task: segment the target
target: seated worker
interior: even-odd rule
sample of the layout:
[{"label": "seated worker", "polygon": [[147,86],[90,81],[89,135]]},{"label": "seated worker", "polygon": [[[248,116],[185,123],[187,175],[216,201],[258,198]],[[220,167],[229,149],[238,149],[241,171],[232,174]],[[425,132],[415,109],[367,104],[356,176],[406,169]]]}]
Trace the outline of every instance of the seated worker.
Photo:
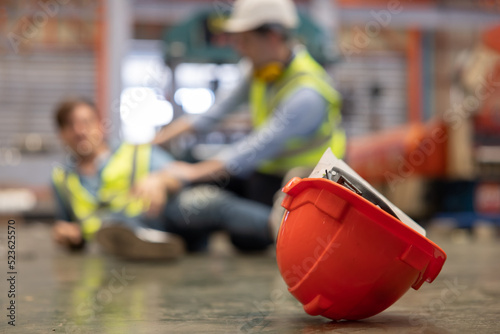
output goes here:
[{"label": "seated worker", "polygon": [[237,52],[250,60],[253,68],[251,74],[244,79],[225,100],[219,101],[205,114],[181,117],[164,128],[155,139],[155,143],[166,142],[185,132],[193,130],[197,131],[209,129],[244,102],[249,102],[254,129],[247,137],[224,150],[210,159],[193,164],[178,162],[171,165],[171,172],[180,178],[190,181],[208,181],[214,173],[224,170],[236,177],[247,179],[248,188],[245,197],[268,204],[272,203],[273,194],[281,187],[282,177],[291,169],[297,167],[306,167],[312,169],[329,146],[337,157],[343,157],[346,136],[340,126],[340,95],[329,85],[327,73],[309,54],[304,47],[293,47],[291,35],[298,22],[296,10],[292,0],[235,0],[233,11],[225,26],[225,30],[232,34]]},{"label": "seated worker", "polygon": [[268,221],[270,207],[237,197],[217,187],[206,185],[181,188],[181,183],[169,175],[168,168],[173,159],[158,147],[150,145],[132,145],[124,142],[115,149],[106,144],[104,131],[98,112],[92,103],[84,99],[69,99],[61,103],[54,112],[61,140],[70,153],[67,163],[54,168],[52,178],[58,210],[57,219],[53,228],[53,238],[57,243],[72,249],[78,249],[95,236],[105,251],[131,259],[165,259],[178,257],[183,253],[184,245],[191,251],[200,251],[206,247],[208,235],[215,230],[226,230],[234,245],[242,251],[263,250],[273,242]]}]

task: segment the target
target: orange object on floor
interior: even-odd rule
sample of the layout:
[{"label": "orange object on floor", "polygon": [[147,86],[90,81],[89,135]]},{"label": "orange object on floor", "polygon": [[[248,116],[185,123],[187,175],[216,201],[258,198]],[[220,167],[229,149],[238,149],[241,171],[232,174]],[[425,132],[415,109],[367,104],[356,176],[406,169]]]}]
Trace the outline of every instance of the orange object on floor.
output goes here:
[{"label": "orange object on floor", "polygon": [[305,311],[311,315],[319,315],[336,320],[355,320],[369,317],[383,311],[395,302],[412,286],[416,291],[425,281],[432,282],[439,273],[446,259],[444,251],[424,236],[413,230],[391,215],[357,194],[343,186],[328,179],[316,178],[294,178],[282,189],[287,195],[282,204],[287,211],[284,216],[277,239],[277,260],[279,269],[290,291],[303,305]]},{"label": "orange object on floor", "polygon": [[446,154],[448,138],[448,129],[444,123],[436,119],[425,124],[421,123],[412,123],[396,128],[362,137],[351,138],[346,153],[346,160],[349,164],[359,175],[372,184],[389,183],[392,177],[405,177],[409,175],[416,175],[428,177],[441,177],[445,175],[447,168]]}]

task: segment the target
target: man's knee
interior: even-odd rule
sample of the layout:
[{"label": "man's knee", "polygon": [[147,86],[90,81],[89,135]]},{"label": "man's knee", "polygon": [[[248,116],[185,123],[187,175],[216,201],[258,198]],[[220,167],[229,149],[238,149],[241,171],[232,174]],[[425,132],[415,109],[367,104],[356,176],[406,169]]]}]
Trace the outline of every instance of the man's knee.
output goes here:
[{"label": "man's knee", "polygon": [[199,186],[196,186],[192,188],[184,190],[179,196],[179,205],[182,207],[191,211],[201,211],[207,207],[216,203],[221,203],[231,195],[225,191],[216,186],[212,185],[203,185]]}]

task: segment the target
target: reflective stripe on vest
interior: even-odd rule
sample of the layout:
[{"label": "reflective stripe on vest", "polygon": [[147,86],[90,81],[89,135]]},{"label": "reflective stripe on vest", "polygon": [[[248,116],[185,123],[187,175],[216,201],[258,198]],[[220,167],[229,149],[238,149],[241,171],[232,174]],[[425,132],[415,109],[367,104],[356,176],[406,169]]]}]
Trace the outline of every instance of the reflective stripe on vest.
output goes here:
[{"label": "reflective stripe on vest", "polygon": [[111,157],[101,173],[101,185],[96,197],[81,185],[79,177],[76,173],[64,171],[60,166],[53,170],[52,176],[54,183],[66,204],[71,209],[73,218],[81,224],[82,232],[85,239],[89,239],[101,226],[101,221],[99,217],[99,211],[118,212],[130,217],[134,217],[143,213],[149,205],[142,200],[131,198],[130,193],[131,188],[135,182],[148,175],[150,167],[151,145],[134,145],[123,143]]},{"label": "reflective stripe on vest", "polygon": [[328,109],[327,116],[322,124],[313,136],[306,138],[293,138],[286,143],[286,150],[273,159],[265,162],[258,169],[261,173],[282,175],[288,170],[294,167],[303,166],[314,167],[317,163],[326,149],[330,147],[336,156],[340,158],[344,155],[346,141],[344,132],[339,126],[341,118],[340,113],[340,95],[327,81],[327,75],[323,68],[305,51],[299,51],[294,58],[279,80],[268,87],[268,83],[254,78],[251,87],[250,96],[253,124],[257,128],[265,123],[270,117],[275,108],[285,99],[297,89],[305,87],[311,88],[318,92],[328,103]]}]

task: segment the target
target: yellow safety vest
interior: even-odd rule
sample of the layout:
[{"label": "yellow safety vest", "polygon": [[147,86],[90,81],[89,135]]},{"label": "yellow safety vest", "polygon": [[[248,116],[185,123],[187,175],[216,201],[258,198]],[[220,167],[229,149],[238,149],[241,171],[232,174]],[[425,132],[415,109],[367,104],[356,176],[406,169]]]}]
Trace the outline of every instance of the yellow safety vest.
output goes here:
[{"label": "yellow safety vest", "polygon": [[[257,78],[253,79],[250,90],[250,105],[252,113],[253,125],[257,128],[266,122],[280,103],[299,88],[308,87],[313,89],[323,96],[328,103],[328,112],[323,123],[313,136],[305,138],[293,138],[286,143],[286,149],[276,157],[263,163],[258,169],[261,173],[276,175],[282,175],[292,168],[300,166],[314,167],[317,163],[326,149],[330,147],[335,155],[340,158],[344,156],[346,141],[345,133],[340,127],[341,116],[340,111],[341,100],[340,95],[328,82],[328,76],[325,70],[311,57],[306,50],[299,51],[279,79],[270,85],[269,83]],[[293,127],[295,124],[286,124],[286,119],[283,125]]]},{"label": "yellow safety vest", "polygon": [[53,168],[52,178],[57,190],[72,212],[73,218],[81,224],[84,239],[90,239],[101,226],[99,211],[104,210],[111,212],[121,213],[129,217],[139,216],[147,209],[149,204],[140,199],[132,198],[130,194],[131,187],[140,179],[148,175],[150,167],[151,145],[134,145],[123,143],[111,157],[101,173],[101,185],[96,196],[92,195],[88,190],[83,187],[77,173],[67,171],[60,167]]}]

